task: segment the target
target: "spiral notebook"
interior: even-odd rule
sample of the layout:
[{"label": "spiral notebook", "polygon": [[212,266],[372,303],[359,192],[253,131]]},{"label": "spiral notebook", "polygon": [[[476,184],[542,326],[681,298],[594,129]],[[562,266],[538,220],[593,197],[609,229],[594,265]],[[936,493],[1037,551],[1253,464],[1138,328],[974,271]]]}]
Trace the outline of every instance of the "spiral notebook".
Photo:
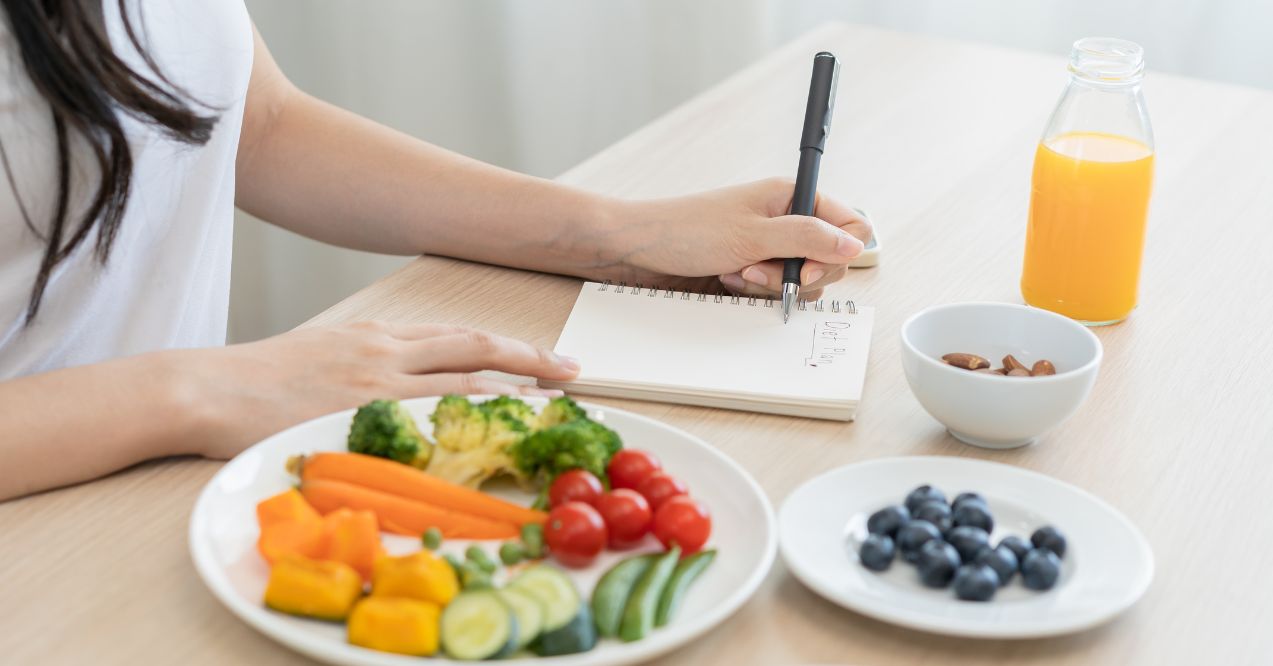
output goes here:
[{"label": "spiral notebook", "polygon": [[540,382],[543,386],[580,394],[637,399],[838,420],[853,420],[864,386],[874,311],[846,300],[801,301],[787,324],[783,323],[777,300],[708,294],[586,282],[555,347],[555,352],[580,359],[582,373],[571,382]]}]

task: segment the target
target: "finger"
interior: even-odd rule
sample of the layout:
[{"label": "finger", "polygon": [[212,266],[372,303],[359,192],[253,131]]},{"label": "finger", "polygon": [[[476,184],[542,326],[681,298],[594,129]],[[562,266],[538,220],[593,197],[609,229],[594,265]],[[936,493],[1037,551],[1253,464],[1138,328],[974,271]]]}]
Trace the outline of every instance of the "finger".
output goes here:
[{"label": "finger", "polygon": [[851,234],[827,222],[815,217],[791,215],[761,220],[749,228],[752,239],[751,245],[759,255],[758,259],[768,259],[774,257],[802,257],[829,264],[844,264],[860,254],[864,246],[862,242]]},{"label": "finger", "polygon": [[463,327],[443,324],[402,322],[379,320],[362,320],[347,325],[351,328],[370,333],[384,335],[401,340],[414,340],[441,335],[453,334],[469,330]]},{"label": "finger", "polygon": [[[762,262],[744,268],[738,275],[746,282],[777,292],[781,292],[783,275],[783,262],[774,260]],[[801,290],[821,289],[841,279],[846,271],[845,267],[806,260],[801,272]]]},{"label": "finger", "polygon": [[424,396],[454,394],[468,395],[483,394],[558,397],[565,393],[555,389],[546,389],[531,385],[517,385],[481,375],[466,373],[436,373],[434,374],[405,376],[402,391],[403,396]]},{"label": "finger", "polygon": [[815,197],[815,216],[849,233],[864,243],[869,241],[873,235],[873,231],[869,221],[856,210],[829,196],[824,196],[819,193]]},{"label": "finger", "polygon": [[443,324],[426,323],[387,322],[387,333],[397,339],[409,341],[441,336],[460,334],[473,329],[460,326]]},{"label": "finger", "polygon": [[432,337],[407,343],[407,371],[415,373],[453,372],[472,372],[482,370],[494,370],[546,379],[569,380],[578,375],[579,365],[576,360],[558,355],[551,351],[535,347],[522,341],[477,330],[466,330],[455,334]]},{"label": "finger", "polygon": [[[781,289],[772,289],[751,283],[742,280],[738,273],[720,276],[721,283],[730,294],[749,297],[766,298],[781,300]],[[801,289],[800,298],[814,301],[822,296],[822,287],[810,289]]]}]

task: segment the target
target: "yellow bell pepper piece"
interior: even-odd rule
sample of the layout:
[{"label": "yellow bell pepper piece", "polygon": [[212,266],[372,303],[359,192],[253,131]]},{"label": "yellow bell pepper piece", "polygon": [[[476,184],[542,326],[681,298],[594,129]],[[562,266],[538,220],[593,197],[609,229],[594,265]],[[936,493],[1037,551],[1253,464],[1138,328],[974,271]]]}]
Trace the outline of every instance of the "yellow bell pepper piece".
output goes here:
[{"label": "yellow bell pepper piece", "polygon": [[439,624],[441,608],[435,603],[413,599],[371,596],[364,599],[355,606],[347,621],[348,643],[375,650],[417,656],[427,656],[435,653],[439,645]]},{"label": "yellow bell pepper piece", "polygon": [[311,560],[300,556],[290,555],[280,560],[272,567],[263,601],[267,607],[283,613],[332,621],[344,620],[362,592],[362,579],[352,567],[340,562]]},{"label": "yellow bell pepper piece", "polygon": [[453,568],[444,560],[427,551],[420,551],[409,555],[398,557],[381,557],[376,560],[372,581],[372,595],[379,597],[400,597],[432,602],[440,606],[446,606],[459,592],[459,581]]}]

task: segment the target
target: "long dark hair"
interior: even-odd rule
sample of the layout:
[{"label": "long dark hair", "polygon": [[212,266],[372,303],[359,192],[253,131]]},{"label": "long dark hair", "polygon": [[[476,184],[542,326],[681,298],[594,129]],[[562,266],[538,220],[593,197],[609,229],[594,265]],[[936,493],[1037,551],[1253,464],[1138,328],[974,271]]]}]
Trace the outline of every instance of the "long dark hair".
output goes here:
[{"label": "long dark hair", "polygon": [[[134,165],[132,153],[119,116],[121,112],[162,129],[171,138],[198,146],[209,140],[217,116],[196,114],[189,104],[190,96],[164,76],[141,42],[123,0],[117,0],[126,35],[155,78],[137,72],[114,53],[106,31],[102,3],[107,0],[0,0],[6,11],[26,72],[49,106],[56,140],[57,195],[53,217],[46,232],[39,230],[23,205],[0,136],[0,157],[26,224],[46,245],[26,311],[26,324],[35,318],[54,268],[71,254],[97,225],[96,257],[103,266],[107,260],[127,206]],[[71,166],[70,136],[75,133],[85,138],[101,178],[85,212],[72,221],[70,212]]]}]

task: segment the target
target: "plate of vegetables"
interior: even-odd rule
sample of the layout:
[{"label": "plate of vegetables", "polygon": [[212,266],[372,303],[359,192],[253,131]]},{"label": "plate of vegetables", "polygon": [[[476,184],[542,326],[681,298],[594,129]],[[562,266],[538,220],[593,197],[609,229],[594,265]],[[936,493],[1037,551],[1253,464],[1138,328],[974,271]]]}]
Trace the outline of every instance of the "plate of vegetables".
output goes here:
[{"label": "plate of vegetables", "polygon": [[698,438],[654,420],[617,409],[576,403],[571,399],[447,396],[398,402],[381,400],[304,423],[262,441],[227,463],[203,489],[191,517],[189,539],[196,570],[217,599],[248,624],[288,647],[330,664],[389,665],[496,659],[549,664],[625,664],[648,660],[687,643],[726,619],[754,593],[772,565],[777,543],[773,509],[755,481],[738,464]]},{"label": "plate of vegetables", "polygon": [[829,601],[878,619],[929,632],[977,638],[1036,638],[1080,631],[1100,624],[1126,610],[1144,594],[1153,578],[1154,560],[1148,542],[1127,518],[1102,500],[1074,486],[1031,471],[1007,465],[963,458],[921,456],[872,460],[837,468],[804,483],[785,500],[779,515],[781,551],[785,562],[796,578]]}]

